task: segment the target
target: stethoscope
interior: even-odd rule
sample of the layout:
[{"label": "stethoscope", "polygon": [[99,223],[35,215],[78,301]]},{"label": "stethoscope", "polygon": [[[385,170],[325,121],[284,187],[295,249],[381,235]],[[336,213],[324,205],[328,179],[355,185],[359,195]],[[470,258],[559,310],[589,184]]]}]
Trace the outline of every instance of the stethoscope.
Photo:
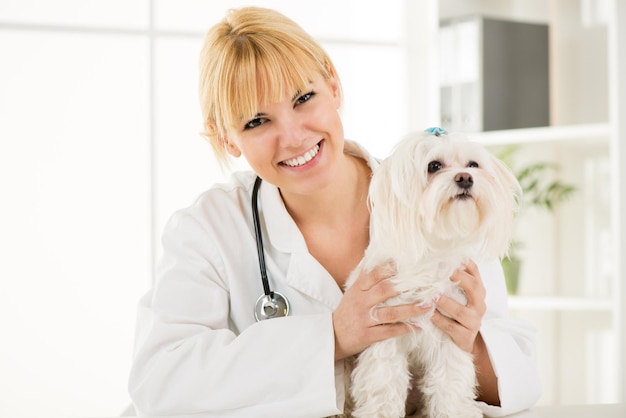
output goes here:
[{"label": "stethoscope", "polygon": [[268,319],[288,316],[290,312],[290,305],[286,297],[280,293],[272,291],[270,288],[266,270],[262,236],[259,219],[258,206],[258,192],[262,179],[257,176],[254,185],[252,195],[252,214],[255,231],[260,271],[264,294],[259,297],[254,308],[254,315],[257,322]]}]

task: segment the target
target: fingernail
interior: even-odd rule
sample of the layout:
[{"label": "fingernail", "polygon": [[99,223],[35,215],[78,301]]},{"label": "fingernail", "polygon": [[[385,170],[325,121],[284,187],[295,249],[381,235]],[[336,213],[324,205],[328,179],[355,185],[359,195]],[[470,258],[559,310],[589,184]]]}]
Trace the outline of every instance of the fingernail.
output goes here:
[{"label": "fingernail", "polygon": [[432,303],[428,302],[424,302],[420,304],[419,303],[418,307],[424,309],[431,308],[433,306]]}]

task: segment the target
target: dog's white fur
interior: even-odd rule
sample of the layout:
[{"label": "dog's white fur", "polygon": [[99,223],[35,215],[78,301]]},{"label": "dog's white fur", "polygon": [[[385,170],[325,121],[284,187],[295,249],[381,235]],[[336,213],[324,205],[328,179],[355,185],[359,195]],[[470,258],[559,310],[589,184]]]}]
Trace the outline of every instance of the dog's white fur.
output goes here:
[{"label": "dog's white fur", "polygon": [[[354,282],[362,269],[369,270],[392,260],[398,272],[392,279],[400,295],[388,301],[386,305],[433,303],[440,295],[447,294],[465,305],[466,300],[462,290],[450,278],[454,270],[462,268],[467,260],[485,261],[506,255],[511,240],[514,220],[521,191],[518,181],[505,165],[478,143],[468,141],[463,135],[455,134],[439,136],[424,134],[403,139],[374,172],[369,193],[372,227],[370,244],[361,263],[348,280],[348,287]],[[346,414],[356,417],[405,417],[405,403],[413,379],[418,386],[421,398],[419,409],[422,416],[441,418],[480,418],[482,414],[475,401],[477,382],[471,354],[462,350],[444,333],[430,322],[433,310],[412,320],[421,330],[375,343],[359,354],[350,377],[350,392],[352,399],[348,400]],[[461,188],[459,181],[470,176],[473,182],[469,188]]]}]

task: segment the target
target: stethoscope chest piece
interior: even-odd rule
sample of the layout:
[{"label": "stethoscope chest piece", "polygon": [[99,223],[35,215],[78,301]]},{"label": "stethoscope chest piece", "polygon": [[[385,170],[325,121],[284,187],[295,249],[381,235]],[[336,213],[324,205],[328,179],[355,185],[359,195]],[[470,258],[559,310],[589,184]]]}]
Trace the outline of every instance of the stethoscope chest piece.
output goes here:
[{"label": "stethoscope chest piece", "polygon": [[263,320],[288,316],[290,311],[290,306],[288,300],[281,294],[277,292],[272,292],[268,295],[263,294],[259,297],[256,303],[254,312],[255,318],[257,322]]},{"label": "stethoscope chest piece", "polygon": [[256,239],[259,263],[260,273],[264,292],[257,301],[254,308],[254,315],[257,322],[268,319],[289,316],[290,306],[286,296],[271,290],[266,270],[265,257],[263,247],[263,242],[259,218],[258,203],[258,192],[262,179],[257,177],[254,184],[252,196],[252,213]]}]

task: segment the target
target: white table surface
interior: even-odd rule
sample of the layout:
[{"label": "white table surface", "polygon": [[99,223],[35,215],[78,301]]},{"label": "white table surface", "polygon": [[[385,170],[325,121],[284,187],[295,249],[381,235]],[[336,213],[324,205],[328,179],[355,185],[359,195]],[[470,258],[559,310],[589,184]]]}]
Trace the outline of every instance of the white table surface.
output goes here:
[{"label": "white table surface", "polygon": [[626,404],[601,404],[599,405],[580,405],[558,406],[539,406],[513,415],[509,415],[508,418],[626,418]]},{"label": "white table surface", "polygon": [[509,416],[511,418],[626,418],[626,404],[603,404],[601,405],[580,405],[558,406],[539,406],[523,412]]}]

